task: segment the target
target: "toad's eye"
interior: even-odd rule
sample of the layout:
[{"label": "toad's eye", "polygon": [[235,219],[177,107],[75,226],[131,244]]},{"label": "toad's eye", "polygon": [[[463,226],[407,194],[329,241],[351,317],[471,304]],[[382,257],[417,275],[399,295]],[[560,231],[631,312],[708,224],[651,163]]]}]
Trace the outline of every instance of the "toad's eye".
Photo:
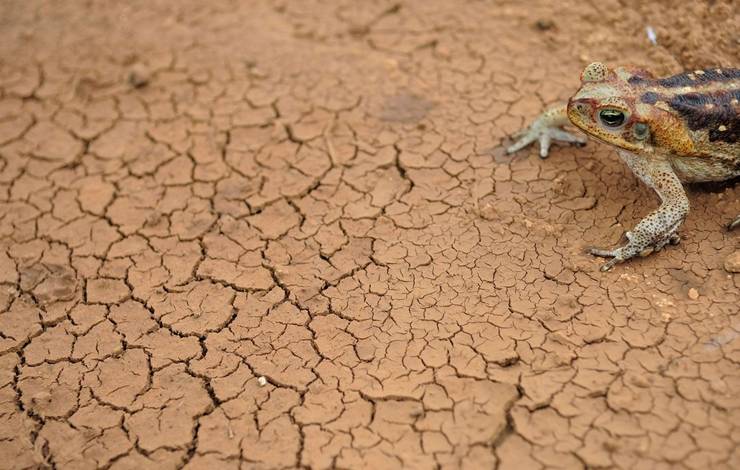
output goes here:
[{"label": "toad's eye", "polygon": [[625,116],[623,112],[618,110],[612,109],[604,109],[599,112],[599,117],[601,121],[605,126],[609,127],[616,128],[622,125],[625,120]]}]

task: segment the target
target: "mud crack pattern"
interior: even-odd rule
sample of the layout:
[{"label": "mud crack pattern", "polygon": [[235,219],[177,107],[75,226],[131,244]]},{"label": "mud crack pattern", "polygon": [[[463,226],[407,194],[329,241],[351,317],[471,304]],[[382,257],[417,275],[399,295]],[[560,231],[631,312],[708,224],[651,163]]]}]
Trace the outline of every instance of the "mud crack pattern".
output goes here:
[{"label": "mud crack pattern", "polygon": [[76,469],[485,468],[740,468],[740,277],[725,272],[722,262],[738,249],[738,238],[720,227],[740,210],[737,187],[691,188],[692,212],[682,231],[683,244],[603,274],[582,248],[613,243],[645,213],[652,197],[606,147],[562,148],[543,162],[527,151],[511,159],[502,156],[506,138],[547,104],[566,98],[574,88],[583,63],[593,59],[646,66],[660,73],[694,65],[700,59],[726,65],[733,59],[732,1],[690,6],[716,40],[710,56],[660,28],[674,23],[665,8],[650,15],[661,45],[649,49],[639,3],[521,2],[251,1],[15,2],[0,7],[0,467]]}]

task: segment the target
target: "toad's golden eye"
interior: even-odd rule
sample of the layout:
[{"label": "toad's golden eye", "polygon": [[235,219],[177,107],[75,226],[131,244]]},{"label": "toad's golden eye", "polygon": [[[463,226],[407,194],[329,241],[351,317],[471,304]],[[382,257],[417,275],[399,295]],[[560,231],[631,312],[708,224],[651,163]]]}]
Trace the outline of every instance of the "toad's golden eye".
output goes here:
[{"label": "toad's golden eye", "polygon": [[607,109],[600,110],[599,117],[601,121],[605,126],[615,128],[619,127],[623,124],[625,120],[625,116],[623,112],[615,109]]}]

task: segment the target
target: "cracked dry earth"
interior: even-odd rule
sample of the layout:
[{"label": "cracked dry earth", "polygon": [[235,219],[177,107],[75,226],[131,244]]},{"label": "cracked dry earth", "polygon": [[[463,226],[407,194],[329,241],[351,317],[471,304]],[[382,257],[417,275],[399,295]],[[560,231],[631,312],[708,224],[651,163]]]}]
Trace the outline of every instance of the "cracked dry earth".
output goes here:
[{"label": "cracked dry earth", "polygon": [[[502,155],[509,136],[549,103],[565,99],[575,88],[581,67],[590,60],[643,65],[662,73],[708,64],[736,65],[737,4],[679,2],[693,14],[639,2],[465,2],[163,2],[51,2],[15,0],[0,8],[0,468],[173,468],[441,468],[498,469],[583,468],[740,468],[740,277],[724,271],[723,262],[738,249],[738,236],[721,229],[740,209],[740,189],[728,184],[689,188],[692,207],[680,245],[601,274],[583,246],[613,244],[656,203],[653,196],[604,145],[556,149],[548,160],[539,160],[531,148],[510,159]],[[650,47],[644,35],[647,17],[658,33],[659,47]]]}]

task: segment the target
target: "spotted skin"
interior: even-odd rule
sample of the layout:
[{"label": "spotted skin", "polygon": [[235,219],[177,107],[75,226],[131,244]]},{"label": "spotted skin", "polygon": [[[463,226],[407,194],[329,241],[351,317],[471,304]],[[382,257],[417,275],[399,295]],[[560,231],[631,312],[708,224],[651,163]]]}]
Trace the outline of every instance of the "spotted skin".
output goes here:
[{"label": "spotted skin", "polygon": [[625,234],[630,243],[613,250],[608,250],[593,248],[589,250],[594,255],[613,258],[602,266],[602,270],[608,270],[616,264],[638,255],[645,256],[655,251],[660,251],[667,243],[676,244],[679,240],[677,230],[689,212],[689,201],[681,183],[667,159],[653,160],[628,152],[619,150],[618,154],[638,178],[657,193],[661,200],[660,207],[641,220],[633,230]]},{"label": "spotted skin", "polygon": [[[670,107],[684,117],[690,130],[697,131],[704,129],[709,129],[709,142],[722,141],[733,144],[740,141],[740,115],[737,104],[740,99],[740,88],[735,90],[720,90],[709,93],[686,93],[673,96],[667,102]],[[732,102],[737,103],[734,107]]]},{"label": "spotted skin", "polygon": [[[582,143],[582,139],[561,129],[565,124],[572,124],[589,136],[616,147],[621,158],[639,179],[654,190],[661,199],[661,205],[638,223],[632,230],[626,233],[627,244],[614,249],[589,249],[593,255],[611,258],[601,267],[604,271],[623,261],[659,251],[667,245],[679,243],[678,230],[689,211],[689,202],[682,183],[689,182],[723,181],[740,176],[740,70],[715,68],[684,73],[673,77],[655,79],[648,71],[620,69],[611,70],[602,63],[592,63],[581,73],[581,87],[568,103],[550,108],[537,118],[506,151],[513,153],[537,140],[540,144],[540,157],[546,158],[551,140]],[[740,215],[728,226],[732,229],[740,225]]]}]

